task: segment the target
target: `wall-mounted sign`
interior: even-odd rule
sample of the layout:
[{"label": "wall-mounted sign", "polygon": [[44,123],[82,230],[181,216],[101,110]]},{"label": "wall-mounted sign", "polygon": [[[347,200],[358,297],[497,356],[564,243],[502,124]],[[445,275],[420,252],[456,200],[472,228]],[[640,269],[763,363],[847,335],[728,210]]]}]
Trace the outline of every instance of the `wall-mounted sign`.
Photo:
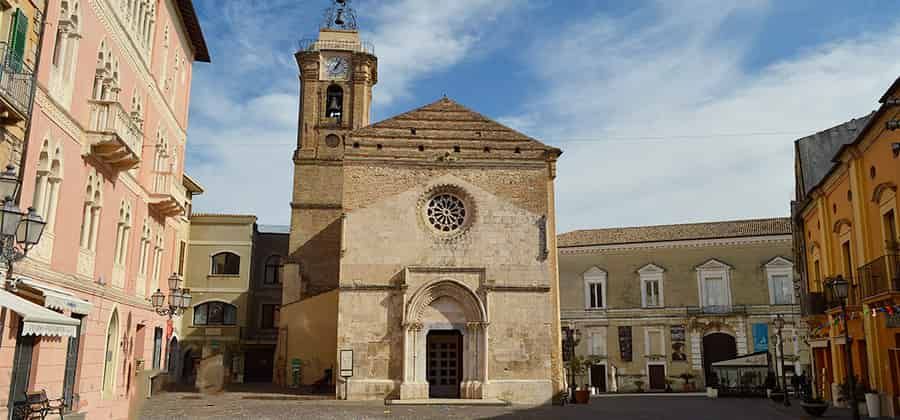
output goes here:
[{"label": "wall-mounted sign", "polygon": [[340,350],[340,376],[347,378],[353,376],[353,349]]},{"label": "wall-mounted sign", "polygon": [[672,361],[686,361],[687,359],[685,352],[685,327],[682,325],[675,325],[670,328],[671,338],[672,356],[671,354]]},{"label": "wall-mounted sign", "polygon": [[632,361],[632,330],[631,326],[619,326],[618,329],[619,346],[620,352],[620,356],[623,361]]}]

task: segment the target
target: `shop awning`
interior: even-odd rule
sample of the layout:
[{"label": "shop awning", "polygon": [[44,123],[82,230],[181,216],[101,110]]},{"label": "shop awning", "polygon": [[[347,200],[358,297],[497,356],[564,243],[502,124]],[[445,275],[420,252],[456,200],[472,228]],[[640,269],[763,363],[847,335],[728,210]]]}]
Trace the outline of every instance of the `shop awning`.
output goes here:
[{"label": "shop awning", "polygon": [[767,352],[759,352],[754,353],[736,357],[737,358],[711,363],[711,367],[765,367],[769,365],[768,354]]},{"label": "shop awning", "polygon": [[80,298],[65,290],[37,282],[27,277],[18,277],[18,282],[38,291],[42,293],[45,299],[44,306],[48,308],[60,310],[69,310],[75,314],[88,315],[92,307],[91,303]]},{"label": "shop awning", "polygon": [[22,335],[49,336],[74,337],[76,334],[76,327],[80,324],[79,320],[67,317],[51,310],[31,302],[23,298],[4,290],[0,289],[0,306],[7,308],[19,314],[23,319],[23,326]]}]

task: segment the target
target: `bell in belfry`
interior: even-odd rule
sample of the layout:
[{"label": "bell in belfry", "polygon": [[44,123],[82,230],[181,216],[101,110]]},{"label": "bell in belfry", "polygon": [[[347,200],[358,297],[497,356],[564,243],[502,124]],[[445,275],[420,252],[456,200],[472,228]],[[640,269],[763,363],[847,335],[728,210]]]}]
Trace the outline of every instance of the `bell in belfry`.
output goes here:
[{"label": "bell in belfry", "polygon": [[341,105],[338,100],[337,96],[332,96],[329,102],[327,112],[329,116],[333,116],[341,114]]},{"label": "bell in belfry", "polygon": [[344,11],[345,10],[342,9],[338,10],[337,15],[335,20],[335,24],[339,26],[343,26],[345,23],[345,22],[342,17]]}]

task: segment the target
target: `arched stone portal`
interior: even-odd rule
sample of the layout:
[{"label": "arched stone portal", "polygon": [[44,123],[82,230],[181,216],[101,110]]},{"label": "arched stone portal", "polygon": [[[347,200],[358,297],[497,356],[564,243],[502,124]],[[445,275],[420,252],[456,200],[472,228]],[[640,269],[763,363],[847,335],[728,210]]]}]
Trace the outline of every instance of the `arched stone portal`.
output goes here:
[{"label": "arched stone portal", "polygon": [[[407,302],[404,313],[404,350],[403,381],[401,385],[401,399],[424,399],[430,396],[429,376],[434,381],[435,376],[441,376],[439,372],[429,373],[429,333],[434,332],[431,337],[458,333],[461,337],[461,351],[458,351],[459,387],[458,397],[465,399],[481,399],[487,376],[487,315],[484,304],[475,293],[466,286],[453,280],[441,280],[421,286]],[[439,364],[435,368],[440,369]]]}]

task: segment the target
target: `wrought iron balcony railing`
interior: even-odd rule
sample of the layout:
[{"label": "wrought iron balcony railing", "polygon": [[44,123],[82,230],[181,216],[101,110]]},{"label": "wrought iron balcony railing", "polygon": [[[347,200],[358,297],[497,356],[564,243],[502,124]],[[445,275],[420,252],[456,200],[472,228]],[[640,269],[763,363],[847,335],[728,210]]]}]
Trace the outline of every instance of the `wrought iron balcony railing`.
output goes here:
[{"label": "wrought iron balcony railing", "polygon": [[34,82],[35,76],[32,70],[24,61],[24,57],[20,57],[11,50],[7,42],[0,42],[0,78],[0,95],[18,116],[18,120],[27,119],[31,113],[31,107],[34,90]]},{"label": "wrought iron balcony railing", "polygon": [[687,307],[687,315],[720,315],[725,316],[729,315],[744,314],[748,313],[746,305],[706,305],[708,306]]},{"label": "wrought iron balcony railing", "polygon": [[859,269],[858,274],[862,288],[862,294],[863,298],[868,298],[879,294],[891,292],[900,292],[900,257],[897,255],[885,255],[870,262]]},{"label": "wrought iron balcony railing", "polygon": [[298,42],[298,51],[303,52],[307,52],[329,50],[336,50],[358,52],[374,55],[374,46],[372,43],[364,41],[346,41],[330,40],[304,39]]},{"label": "wrought iron balcony railing", "polygon": [[809,292],[804,299],[804,315],[821,315],[825,314],[825,311],[831,307],[827,298],[825,292]]}]

